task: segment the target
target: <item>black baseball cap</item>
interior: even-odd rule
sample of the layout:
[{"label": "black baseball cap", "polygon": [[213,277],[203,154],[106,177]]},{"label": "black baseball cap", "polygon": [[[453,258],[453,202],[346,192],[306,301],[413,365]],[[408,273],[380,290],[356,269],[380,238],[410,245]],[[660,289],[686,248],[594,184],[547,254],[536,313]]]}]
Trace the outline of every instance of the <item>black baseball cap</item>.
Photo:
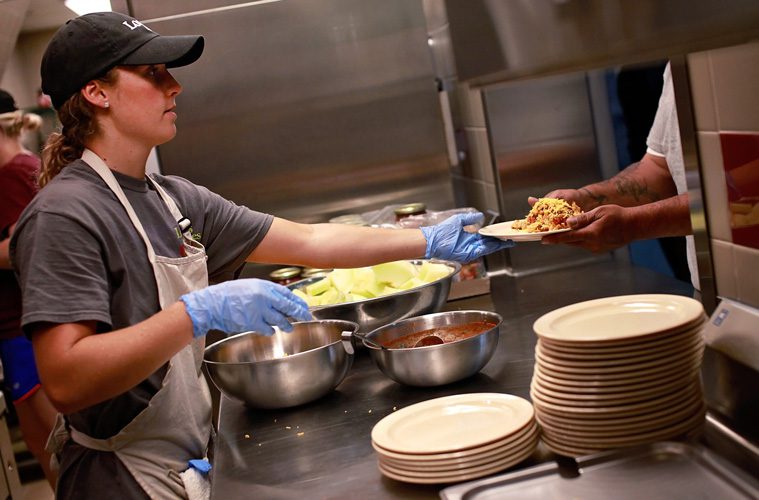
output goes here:
[{"label": "black baseball cap", "polygon": [[200,35],[161,36],[134,18],[117,12],[102,12],[87,14],[70,20],[58,30],[51,40],[43,56],[41,67],[42,90],[51,97],[53,105],[57,108],[94,78],[100,77],[116,66],[121,65],[165,64],[170,68],[188,65],[197,60],[203,52],[204,40]]},{"label": "black baseball cap", "polygon": [[14,98],[7,91],[0,89],[0,114],[2,114],[17,111],[18,109],[15,102]]}]

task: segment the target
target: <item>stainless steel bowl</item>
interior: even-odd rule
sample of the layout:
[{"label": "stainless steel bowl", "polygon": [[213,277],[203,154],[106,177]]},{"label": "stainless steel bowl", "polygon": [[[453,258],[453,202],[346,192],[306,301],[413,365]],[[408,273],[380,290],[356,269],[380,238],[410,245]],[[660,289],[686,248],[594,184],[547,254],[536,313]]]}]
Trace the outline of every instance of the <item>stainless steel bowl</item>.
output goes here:
[{"label": "stainless steel bowl", "polygon": [[402,384],[414,386],[436,386],[451,383],[473,375],[481,370],[491,358],[497,346],[499,335],[499,327],[502,322],[502,316],[492,312],[468,310],[436,313],[403,320],[382,327],[366,335],[365,338],[380,345],[407,335],[442,326],[460,325],[476,321],[488,321],[496,323],[495,326],[475,336],[462,340],[433,346],[396,349],[381,349],[363,340],[364,346],[368,348],[372,358],[381,371],[394,380]]},{"label": "stainless steel bowl", "polygon": [[270,409],[292,407],[318,399],[333,390],[345,377],[352,363],[354,353],[352,339],[359,326],[353,322],[334,320],[323,320],[293,323],[293,332],[288,333],[275,329],[273,336],[264,336],[251,331],[226,338],[207,347],[205,351],[204,361],[213,382],[225,395],[242,401],[252,407]]},{"label": "stainless steel bowl", "polygon": [[[386,324],[403,319],[439,311],[446,302],[450,288],[452,279],[461,269],[461,264],[454,262],[433,260],[433,262],[444,264],[450,268],[451,272],[448,276],[418,287],[388,295],[354,302],[350,302],[324,306],[317,306],[309,308],[313,317],[319,319],[336,319],[354,322],[359,325],[359,332],[367,333]],[[316,277],[289,284],[287,288],[294,289],[304,287],[322,279],[321,277]],[[409,260],[413,264],[420,265],[425,261],[421,259]]]}]

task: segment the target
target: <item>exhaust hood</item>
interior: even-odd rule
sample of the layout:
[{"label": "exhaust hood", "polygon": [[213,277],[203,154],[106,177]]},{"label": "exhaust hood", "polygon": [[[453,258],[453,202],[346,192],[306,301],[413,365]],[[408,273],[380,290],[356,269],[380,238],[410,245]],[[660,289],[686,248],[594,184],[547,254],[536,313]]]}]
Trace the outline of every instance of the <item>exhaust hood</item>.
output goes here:
[{"label": "exhaust hood", "polygon": [[445,0],[454,52],[458,78],[476,86],[502,81],[667,58],[674,55],[741,43],[759,37],[759,3],[755,0],[585,0]]}]

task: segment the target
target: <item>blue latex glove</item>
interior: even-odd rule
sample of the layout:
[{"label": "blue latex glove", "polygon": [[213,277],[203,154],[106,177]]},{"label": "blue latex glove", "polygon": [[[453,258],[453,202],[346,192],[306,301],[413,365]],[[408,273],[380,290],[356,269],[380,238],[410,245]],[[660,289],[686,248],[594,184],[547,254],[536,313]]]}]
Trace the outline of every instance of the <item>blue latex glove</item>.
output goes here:
[{"label": "blue latex glove", "polygon": [[267,335],[274,334],[274,325],[287,332],[292,331],[292,327],[288,320],[288,316],[300,321],[313,319],[306,303],[284,286],[266,280],[254,279],[242,279],[229,281],[189,293],[179,297],[185,304],[187,312],[193,322],[193,337],[204,336],[209,330],[216,329],[230,334],[251,331]]},{"label": "blue latex glove", "polygon": [[207,475],[213,467],[207,459],[193,459],[188,461],[188,466],[197,470],[203,475]]},{"label": "blue latex glove", "polygon": [[511,240],[501,240],[497,238],[483,236],[478,233],[470,233],[463,230],[464,226],[480,223],[484,220],[484,214],[477,212],[457,214],[434,226],[420,227],[427,241],[425,258],[434,258],[457,261],[464,263],[470,262],[485,255],[507,248],[513,247],[515,243]]}]

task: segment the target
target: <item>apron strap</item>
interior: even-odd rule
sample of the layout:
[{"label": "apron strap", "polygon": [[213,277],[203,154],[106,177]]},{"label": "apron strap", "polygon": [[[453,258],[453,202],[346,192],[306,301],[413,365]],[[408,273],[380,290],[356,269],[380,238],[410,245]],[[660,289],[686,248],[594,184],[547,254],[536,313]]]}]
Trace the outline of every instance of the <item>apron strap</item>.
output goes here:
[{"label": "apron strap", "polygon": [[[86,163],[98,173],[124,207],[130,219],[138,232],[145,242],[149,258],[151,262],[155,262],[155,253],[143,227],[132,207],[128,202],[125,194],[113,175],[110,169],[97,154],[86,148],[85,148],[81,157]],[[191,221],[182,215],[173,198],[156,182],[147,174],[146,178],[155,189],[166,205],[175,221],[176,221],[182,233],[190,239],[194,241],[189,231],[191,225]]]},{"label": "apron strap", "polygon": [[[186,470],[188,455],[193,459],[202,456],[208,443],[212,411],[210,393],[200,370],[202,359],[202,341],[194,341],[172,357],[161,387],[151,398],[147,407],[141,412],[118,433],[106,439],[96,439],[69,426],[70,439],[89,449],[114,452],[139,484],[151,498],[183,498],[187,495],[178,472]],[[122,205],[131,222],[142,238],[147,249],[147,256],[153,269],[161,309],[177,300],[180,294],[208,285],[206,255],[202,244],[193,240],[183,226],[183,242],[188,256],[175,258],[156,255],[143,227],[111,170],[94,152],[85,149],[81,157],[104,181]],[[164,190],[148,177],[174,218],[180,225],[189,227],[189,221],[183,224],[181,214],[174,201]],[[195,357],[194,348],[198,349],[199,357]]]},{"label": "apron strap", "polygon": [[113,175],[110,169],[97,154],[86,148],[85,148],[81,157],[87,164],[97,172],[121,203],[126,211],[131,221],[145,243],[149,261],[155,263],[156,255],[145,231],[139,219],[131,205],[128,201],[125,194]]},{"label": "apron strap", "polygon": [[182,215],[174,200],[157,182],[148,175],[146,175],[147,180],[151,183],[165,203],[173,217],[176,221],[179,227],[181,232],[192,239],[191,234],[188,233],[191,226],[191,221]]},{"label": "apron strap", "polygon": [[69,427],[71,439],[78,444],[87,448],[107,452],[114,452],[119,450],[122,447],[109,439],[97,439],[87,435],[79,431],[72,426]]}]

